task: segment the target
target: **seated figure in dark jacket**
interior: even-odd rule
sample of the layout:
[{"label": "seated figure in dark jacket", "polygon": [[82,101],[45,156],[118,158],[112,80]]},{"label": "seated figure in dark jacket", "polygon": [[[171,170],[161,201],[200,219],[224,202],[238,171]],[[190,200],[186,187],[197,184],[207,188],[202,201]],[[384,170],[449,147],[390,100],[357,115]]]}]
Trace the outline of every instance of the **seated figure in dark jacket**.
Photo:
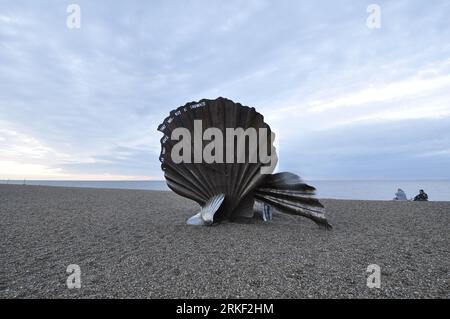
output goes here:
[{"label": "seated figure in dark jacket", "polygon": [[414,201],[428,201],[428,195],[423,191],[425,190],[420,190],[419,194],[418,195],[414,197]]}]

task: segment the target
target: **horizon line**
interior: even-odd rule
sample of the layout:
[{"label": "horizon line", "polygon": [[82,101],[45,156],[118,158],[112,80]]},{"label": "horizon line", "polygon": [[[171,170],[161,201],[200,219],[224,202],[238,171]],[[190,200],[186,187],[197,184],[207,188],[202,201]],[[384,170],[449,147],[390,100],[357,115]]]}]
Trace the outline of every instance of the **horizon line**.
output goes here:
[{"label": "horizon line", "polygon": [[[308,181],[370,181],[449,181],[450,178],[302,178],[303,180]],[[135,180],[105,180],[83,179],[28,179],[0,179],[0,183],[9,181],[18,182],[37,182],[41,181],[50,182],[166,182],[166,179],[157,179]]]}]

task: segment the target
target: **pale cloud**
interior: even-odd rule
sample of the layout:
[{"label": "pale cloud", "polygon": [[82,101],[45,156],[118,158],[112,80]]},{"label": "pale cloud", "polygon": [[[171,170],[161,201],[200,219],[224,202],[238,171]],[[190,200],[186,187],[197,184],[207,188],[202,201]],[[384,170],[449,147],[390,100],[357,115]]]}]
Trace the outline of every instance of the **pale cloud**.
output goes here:
[{"label": "pale cloud", "polygon": [[[74,153],[63,153],[48,146],[35,138],[11,129],[5,129],[5,123],[2,123],[3,127],[0,131],[0,179],[4,180],[9,179],[34,179],[77,180],[142,180],[159,179],[155,176],[145,175],[126,175],[107,172],[93,174],[69,171],[63,167],[73,164],[79,165],[81,164],[104,165],[112,161],[100,158],[110,156],[109,152],[102,154],[94,151],[92,156],[84,156]],[[114,159],[123,159],[127,160],[134,153],[123,151],[114,153]]]},{"label": "pale cloud", "polygon": [[442,149],[440,150],[436,150],[427,152],[420,154],[416,155],[419,157],[437,157],[435,156],[442,157],[440,156],[449,157],[450,155],[450,149]]},{"label": "pale cloud", "polygon": [[10,17],[5,15],[1,15],[0,13],[0,23],[6,23],[4,24],[13,23],[14,20]]},{"label": "pale cloud", "polygon": [[358,92],[349,94],[326,101],[315,101],[311,102],[307,109],[313,112],[321,112],[336,108],[356,106],[370,103],[381,102],[385,102],[394,99],[399,99],[411,96],[424,94],[437,89],[447,88],[450,92],[450,75],[445,75],[432,78],[414,78],[398,82],[390,83],[385,86],[368,88]]},{"label": "pale cloud", "polygon": [[383,112],[377,113],[372,114],[368,116],[357,118],[351,121],[346,123],[347,125],[355,122],[368,121],[395,121],[402,120],[425,119],[438,119],[450,116],[450,109],[448,106],[442,107],[437,107],[421,106],[423,107],[409,108],[406,110],[387,110]]},{"label": "pale cloud", "polygon": [[2,150],[0,154],[0,160],[6,161],[19,160],[23,162],[32,162],[41,161],[47,163],[93,163],[97,162],[94,158],[78,156],[57,151],[34,137],[20,132],[15,129],[7,129],[7,124],[2,122],[2,128],[0,128],[0,149]]},{"label": "pale cloud", "polygon": [[380,123],[410,120],[418,120],[435,119],[437,120],[446,118],[450,118],[450,107],[446,105],[441,105],[431,106],[427,104],[421,105],[417,105],[412,106],[406,103],[405,106],[392,108],[391,109],[387,108],[382,111],[371,111],[368,115],[358,116],[349,116],[342,118],[330,118],[329,122],[324,122],[315,125],[312,131],[316,131],[336,129],[340,127],[369,123]]},{"label": "pale cloud", "polygon": [[[340,92],[340,94],[326,99],[306,99],[296,94],[284,101],[280,101],[275,111],[279,115],[288,112],[298,111],[307,112],[322,112],[339,111],[343,108],[350,109],[370,105],[378,109],[388,102],[394,100],[400,104],[406,99],[413,97],[419,97],[428,95],[434,99],[437,93],[444,92],[450,97],[450,59],[444,59],[446,60],[435,62],[431,65],[426,65],[418,70],[413,75],[408,78],[384,81],[377,84],[369,84],[368,87],[348,92]],[[354,82],[357,82],[355,77]],[[343,82],[344,85],[348,83]]]},{"label": "pale cloud", "polygon": [[[362,88],[358,90],[346,91],[357,83],[364,73],[358,79],[354,73],[352,84],[345,81],[338,82],[340,93],[326,100],[319,100],[314,98],[315,94],[311,96],[302,96],[296,92],[284,100],[276,101],[271,108],[267,108],[265,115],[268,120],[279,128],[285,138],[293,139],[300,134],[307,136],[315,132],[325,130],[335,130],[348,126],[374,122],[378,123],[410,120],[431,119],[450,120],[450,63],[450,59],[444,59],[431,63],[427,63],[416,69],[408,78],[400,78],[381,81],[369,88]],[[383,64],[380,69],[388,69]],[[323,95],[328,95],[325,87]],[[299,132],[299,122],[301,127],[303,132]],[[340,78],[346,78],[343,74]]]},{"label": "pale cloud", "polygon": [[44,180],[48,179],[55,180],[81,180],[104,181],[111,180],[118,181],[141,180],[151,180],[158,179],[158,177],[152,176],[144,176],[120,175],[107,173],[101,174],[93,174],[75,173],[68,172],[61,168],[47,166],[43,164],[38,164],[22,163],[18,161],[6,161],[0,160],[0,178],[3,180],[20,180],[25,179],[29,180],[33,179],[40,180]]},{"label": "pale cloud", "polygon": [[[74,164],[78,165],[83,164],[103,165],[112,162],[104,158],[112,155],[108,152],[93,152],[92,156],[73,153],[65,153],[57,150],[49,146],[35,138],[11,128],[11,125],[1,121],[0,136],[0,179],[4,180],[9,179],[52,179],[59,180],[63,179],[78,180],[140,180],[159,179],[155,176],[145,175],[124,175],[106,172],[94,174],[88,174],[81,172],[72,172],[63,168],[69,165]],[[114,152],[114,158],[117,160],[128,160],[134,153],[129,151]],[[142,145],[143,141],[133,141],[135,145]]]},{"label": "pale cloud", "polygon": [[52,168],[45,165],[39,164],[21,163],[17,161],[8,161],[0,160],[0,175],[2,179],[37,179],[42,178],[46,179],[51,178],[56,178],[65,176],[60,168]]},{"label": "pale cloud", "polygon": [[229,32],[243,24],[247,20],[256,14],[256,12],[260,10],[267,5],[266,1],[260,0],[248,0],[240,3],[240,10],[236,13],[228,16],[225,21],[220,27],[220,30],[224,32]]}]

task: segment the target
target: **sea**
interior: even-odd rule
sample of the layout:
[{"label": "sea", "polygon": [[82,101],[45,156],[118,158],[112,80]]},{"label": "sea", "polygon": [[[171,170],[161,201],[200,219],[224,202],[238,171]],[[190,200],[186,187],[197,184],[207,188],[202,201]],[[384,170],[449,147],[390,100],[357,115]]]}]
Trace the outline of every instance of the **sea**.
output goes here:
[{"label": "sea", "polygon": [[[305,182],[317,188],[317,196],[321,198],[359,200],[392,200],[398,188],[404,189],[408,199],[413,198],[422,188],[428,195],[430,201],[450,201],[450,180],[311,180]],[[169,191],[165,181],[60,181],[38,180],[0,180],[0,184],[33,185],[60,187],[102,188]]]}]

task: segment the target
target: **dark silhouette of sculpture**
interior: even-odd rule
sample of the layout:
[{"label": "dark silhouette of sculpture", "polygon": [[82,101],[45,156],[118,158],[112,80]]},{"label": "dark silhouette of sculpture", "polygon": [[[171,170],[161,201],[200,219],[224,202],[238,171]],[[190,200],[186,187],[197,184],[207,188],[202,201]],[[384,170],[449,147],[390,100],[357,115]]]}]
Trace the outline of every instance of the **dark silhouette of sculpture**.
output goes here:
[{"label": "dark silhouette of sculpture", "polygon": [[261,114],[254,109],[224,98],[213,100],[204,99],[198,102],[192,102],[173,110],[157,129],[164,134],[161,140],[161,150],[160,161],[169,188],[179,195],[194,200],[202,207],[199,213],[188,220],[188,224],[206,225],[226,220],[232,220],[238,217],[253,217],[255,207],[265,207],[264,216],[268,216],[268,205],[272,211],[304,216],[327,228],[332,228],[325,216],[324,206],[315,198],[315,188],[303,182],[300,177],[292,173],[285,173],[272,174],[277,161],[276,151],[273,145],[274,135]]}]

